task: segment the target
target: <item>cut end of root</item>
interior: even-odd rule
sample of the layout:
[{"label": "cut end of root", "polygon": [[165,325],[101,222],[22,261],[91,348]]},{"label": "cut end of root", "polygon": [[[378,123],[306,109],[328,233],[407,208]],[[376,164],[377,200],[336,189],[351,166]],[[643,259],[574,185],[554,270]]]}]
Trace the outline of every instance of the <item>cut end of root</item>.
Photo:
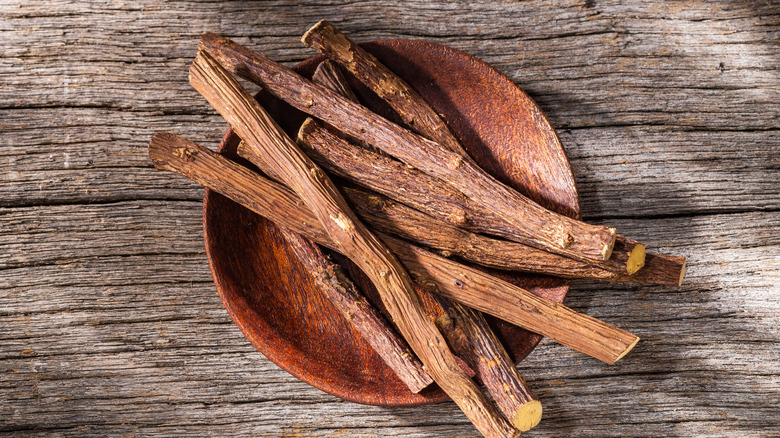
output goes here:
[{"label": "cut end of root", "polygon": [[616,239],[616,228],[606,228],[607,232],[612,238],[604,246],[602,252],[602,261],[606,261],[611,257],[615,243]]},{"label": "cut end of root", "polygon": [[316,125],[316,121],[311,117],[307,117],[302,124],[298,131],[297,138],[299,142],[303,139],[307,137],[311,131],[311,130],[315,129]]},{"label": "cut end of root", "polygon": [[299,129],[296,138],[296,142],[300,145],[306,145],[309,140],[308,140],[314,130],[318,128],[318,124],[312,117],[307,117],[302,124]]},{"label": "cut end of root", "polygon": [[687,267],[687,261],[684,257],[683,259],[678,282],[678,287],[682,285],[683,279],[685,275]]},{"label": "cut end of root", "polygon": [[156,164],[161,161],[161,157],[167,157],[169,148],[167,147],[175,137],[174,135],[166,132],[158,132],[153,135],[148,147],[148,153],[151,160]]},{"label": "cut end of root", "polygon": [[332,27],[332,25],[326,20],[321,20],[304,33],[301,39],[301,42],[308,46],[310,38],[312,33],[323,27],[327,26]]},{"label": "cut end of root", "polygon": [[521,432],[525,432],[538,425],[542,417],[542,410],[543,412],[542,404],[537,400],[531,400],[520,407],[516,412],[512,420],[512,423],[515,428]]},{"label": "cut end of root", "polygon": [[236,153],[237,153],[239,157],[245,158],[250,161],[249,158],[251,156],[252,152],[251,148],[247,146],[244,142],[244,140],[241,140],[236,148]]},{"label": "cut end of root", "polygon": [[626,268],[629,275],[636,273],[639,269],[643,267],[645,263],[646,252],[646,248],[644,244],[638,243],[634,247],[630,253],[627,261]]},{"label": "cut end of root", "polygon": [[640,339],[639,337],[635,337],[635,338],[631,344],[611,363],[609,364],[613,364],[615,363],[621,359],[631,351],[637,344]]}]

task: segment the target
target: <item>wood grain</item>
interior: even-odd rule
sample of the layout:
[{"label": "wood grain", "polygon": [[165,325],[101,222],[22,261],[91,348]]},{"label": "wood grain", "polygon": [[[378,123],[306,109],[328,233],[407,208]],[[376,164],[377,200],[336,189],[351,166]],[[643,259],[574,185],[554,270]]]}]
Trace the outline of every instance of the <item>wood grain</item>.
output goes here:
[{"label": "wood grain", "polygon": [[496,66],[536,100],[556,128],[573,166],[586,221],[604,221],[648,245],[648,250],[689,256],[688,275],[682,289],[580,282],[574,284],[565,304],[635,331],[645,341],[613,368],[545,340],[519,367],[545,406],[545,418],[529,437],[591,436],[596,437],[774,437],[780,427],[780,380],[777,373],[780,314],[780,210],[778,116],[780,109],[779,7],[770,1],[677,1],[557,0],[550,2],[476,1],[259,2],[237,1],[201,2],[31,1],[0,3],[0,132],[0,399],[0,434],[7,436],[334,436],[475,436],[472,428],[452,404],[386,409],[344,402],[299,382],[258,354],[231,322],[215,293],[201,239],[200,186],[150,168],[145,148],[154,131],[171,131],[203,144],[216,145],[227,126],[202,106],[200,97],[187,84],[186,71],[202,31],[222,33],[289,64],[313,54],[298,42],[301,34],[320,19],[329,19],[359,42],[390,37],[420,39],[453,46]]}]

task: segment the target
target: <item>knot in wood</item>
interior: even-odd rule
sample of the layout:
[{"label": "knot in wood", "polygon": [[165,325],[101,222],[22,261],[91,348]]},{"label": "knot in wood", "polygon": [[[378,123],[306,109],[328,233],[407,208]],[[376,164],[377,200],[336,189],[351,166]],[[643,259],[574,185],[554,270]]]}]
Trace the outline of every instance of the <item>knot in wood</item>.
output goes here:
[{"label": "knot in wood", "polygon": [[335,215],[331,215],[330,217],[338,227],[348,233],[350,233],[355,229],[353,222],[346,216],[340,212]]},{"label": "knot in wood", "polygon": [[454,155],[447,164],[448,168],[452,170],[455,170],[461,167],[463,163],[464,159],[463,157],[459,155]]},{"label": "knot in wood", "polygon": [[186,161],[191,161],[195,155],[197,155],[198,151],[194,149],[191,149],[187,147],[180,147],[182,148],[177,148],[173,151],[173,155],[174,155]]},{"label": "knot in wood", "polygon": [[570,233],[566,232],[561,238],[560,244],[561,243],[562,248],[567,248],[573,244],[575,240],[574,236]]},{"label": "knot in wood", "polygon": [[326,176],[324,172],[319,167],[315,166],[309,168],[309,173],[312,177],[314,179],[318,181],[320,181],[324,180]]},{"label": "knot in wood", "polygon": [[303,105],[310,108],[314,106],[315,105],[315,101],[313,97],[310,94],[304,93],[301,94],[301,98],[303,101]]},{"label": "knot in wood", "polygon": [[443,257],[448,258],[452,257],[452,252],[448,250],[436,250],[437,253]]},{"label": "knot in wood", "polygon": [[466,211],[461,208],[455,208],[450,214],[451,222],[457,225],[463,225],[467,223]]},{"label": "knot in wood", "polygon": [[367,199],[368,205],[373,208],[378,209],[384,209],[389,202],[382,198],[378,196],[373,195],[369,195]]}]

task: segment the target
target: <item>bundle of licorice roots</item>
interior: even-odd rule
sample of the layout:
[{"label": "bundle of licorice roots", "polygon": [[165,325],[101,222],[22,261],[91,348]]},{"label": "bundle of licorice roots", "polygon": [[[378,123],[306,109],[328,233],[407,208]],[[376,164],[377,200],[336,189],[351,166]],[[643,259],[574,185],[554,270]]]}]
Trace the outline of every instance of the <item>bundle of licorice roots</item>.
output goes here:
[{"label": "bundle of licorice roots", "polygon": [[[258,53],[220,36],[205,33],[189,73],[190,83],[228,123],[241,140],[237,153],[257,167],[250,169],[183,138],[165,132],[154,135],[148,150],[156,168],[177,172],[229,198],[275,223],[299,262],[310,272],[316,285],[413,393],[435,383],[454,401],[485,437],[513,437],[539,424],[543,407],[519,374],[507,352],[486,322],[483,313],[539,334],[612,365],[631,350],[640,338],[631,333],[553,302],[477,269],[474,265],[562,277],[680,286],[685,270],[685,257],[646,253],[644,244],[617,234],[613,228],[590,224],[550,211],[494,178],[473,161],[440,117],[410,85],[332,25],[322,20],[303,35],[302,42],[325,55],[310,80]],[[289,137],[235,77],[259,84],[265,91],[310,116],[301,125],[295,140]],[[343,271],[323,251],[335,251],[352,260],[376,287],[389,319],[372,306]],[[394,123],[361,105],[344,76],[352,76],[387,104],[401,119]],[[439,316],[433,319],[423,308],[424,299],[439,307]],[[474,382],[478,377],[492,400]]]}]

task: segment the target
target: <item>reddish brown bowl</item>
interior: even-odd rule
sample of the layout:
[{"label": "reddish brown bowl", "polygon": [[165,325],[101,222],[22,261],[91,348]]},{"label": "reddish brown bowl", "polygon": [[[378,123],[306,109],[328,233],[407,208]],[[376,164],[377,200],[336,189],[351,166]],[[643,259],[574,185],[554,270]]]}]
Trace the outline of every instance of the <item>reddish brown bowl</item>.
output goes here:
[{"label": "reddish brown bowl", "polygon": [[[312,284],[307,274],[294,259],[272,224],[213,191],[206,190],[204,198],[204,233],[207,254],[218,292],[231,317],[253,345],[272,361],[298,378],[333,395],[355,402],[378,405],[414,405],[446,400],[446,395],[435,386],[419,394],[412,394]],[[435,44],[404,40],[369,42],[363,46],[406,80],[441,114],[465,148],[478,163],[494,175],[543,205],[573,217],[580,215],[578,197],[570,167],[557,135],[537,106],[505,76],[486,64],[462,52]],[[540,336],[490,317],[490,323],[514,359],[519,362],[538,344]],[[568,281],[549,277],[497,272],[502,278],[556,302],[562,302],[568,290]],[[300,112],[261,93],[257,98],[288,132],[294,133],[302,120]],[[220,146],[220,153],[242,162],[235,154],[238,137],[229,130]],[[392,113],[358,84],[352,84],[373,110],[392,118]],[[322,57],[309,58],[294,68],[297,72],[309,77]],[[363,276],[356,279],[372,301],[377,301],[375,292]],[[351,275],[362,276],[353,266],[348,266]]]}]

